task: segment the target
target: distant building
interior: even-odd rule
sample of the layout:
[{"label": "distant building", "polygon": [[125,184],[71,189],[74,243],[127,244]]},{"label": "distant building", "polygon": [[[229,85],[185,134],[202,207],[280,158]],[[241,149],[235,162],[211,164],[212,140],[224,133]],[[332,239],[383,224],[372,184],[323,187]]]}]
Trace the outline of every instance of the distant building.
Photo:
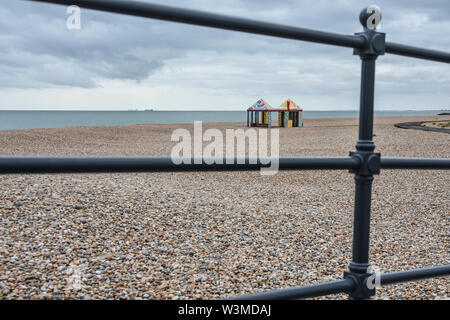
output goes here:
[{"label": "distant building", "polygon": [[263,99],[260,99],[255,103],[247,109],[247,127],[272,127],[272,115],[278,113],[278,127],[303,127],[303,119],[302,115],[303,109],[292,100],[288,99],[281,104],[278,108],[274,108]]}]

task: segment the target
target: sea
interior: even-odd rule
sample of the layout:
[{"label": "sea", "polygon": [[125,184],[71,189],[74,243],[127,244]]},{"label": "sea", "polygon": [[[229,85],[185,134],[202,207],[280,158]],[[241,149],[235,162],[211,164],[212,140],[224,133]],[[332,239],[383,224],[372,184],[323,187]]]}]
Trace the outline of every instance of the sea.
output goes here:
[{"label": "sea", "polygon": [[[75,126],[115,126],[137,124],[163,124],[186,123],[193,123],[193,121],[212,122],[246,122],[246,111],[158,111],[154,110],[136,111],[132,110],[128,111],[34,111],[0,110],[0,130],[40,128],[59,128]],[[338,118],[345,118],[358,117],[359,111],[303,111],[303,119]],[[375,111],[375,117],[406,116],[433,116],[444,111],[442,110],[396,110],[394,111]]]}]

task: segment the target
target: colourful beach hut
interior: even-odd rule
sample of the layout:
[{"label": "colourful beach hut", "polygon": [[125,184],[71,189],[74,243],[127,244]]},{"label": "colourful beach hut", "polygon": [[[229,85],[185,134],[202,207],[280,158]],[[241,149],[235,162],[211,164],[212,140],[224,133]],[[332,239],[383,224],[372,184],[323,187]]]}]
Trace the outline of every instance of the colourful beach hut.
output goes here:
[{"label": "colourful beach hut", "polygon": [[269,104],[262,98],[257,101],[251,106],[247,110],[247,125],[248,127],[252,126],[271,127],[271,111],[273,111],[273,107]]},{"label": "colourful beach hut", "polygon": [[303,127],[303,119],[302,115],[303,109],[293,101],[290,99],[286,99],[277,109],[278,113],[279,111],[278,123],[280,127]]}]

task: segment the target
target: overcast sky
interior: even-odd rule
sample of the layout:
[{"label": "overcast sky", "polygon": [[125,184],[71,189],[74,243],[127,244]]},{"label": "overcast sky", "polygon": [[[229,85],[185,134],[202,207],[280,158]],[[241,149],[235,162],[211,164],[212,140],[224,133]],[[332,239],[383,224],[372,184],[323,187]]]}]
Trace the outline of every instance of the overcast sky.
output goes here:
[{"label": "overcast sky", "polygon": [[[308,110],[329,110],[358,109],[359,101],[360,69],[359,57],[353,55],[351,49],[187,25],[81,9],[81,30],[70,30],[66,28],[67,7],[16,0],[0,0],[0,109],[62,109],[119,110],[152,108],[162,110],[242,110],[261,97],[276,106],[289,97]],[[155,0],[150,2],[184,7],[290,25],[348,34],[363,31],[358,19],[359,11],[372,2],[344,0],[285,0],[281,1],[259,0],[164,0]],[[394,109],[450,109],[450,65],[385,54],[377,59],[375,107],[379,110]],[[380,6],[383,16],[380,31],[387,33],[387,40],[401,43],[446,51],[450,51],[450,0],[417,0],[389,1],[377,0],[372,3]]]}]

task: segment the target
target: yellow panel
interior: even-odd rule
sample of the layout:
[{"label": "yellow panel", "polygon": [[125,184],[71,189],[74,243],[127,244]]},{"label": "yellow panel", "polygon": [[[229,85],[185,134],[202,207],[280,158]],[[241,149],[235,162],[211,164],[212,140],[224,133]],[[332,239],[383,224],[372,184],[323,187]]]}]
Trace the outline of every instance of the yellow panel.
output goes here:
[{"label": "yellow panel", "polygon": [[262,122],[263,124],[267,124],[267,113],[266,112],[262,112]]},{"label": "yellow panel", "polygon": [[293,120],[288,120],[288,127],[292,127],[293,125]]}]

